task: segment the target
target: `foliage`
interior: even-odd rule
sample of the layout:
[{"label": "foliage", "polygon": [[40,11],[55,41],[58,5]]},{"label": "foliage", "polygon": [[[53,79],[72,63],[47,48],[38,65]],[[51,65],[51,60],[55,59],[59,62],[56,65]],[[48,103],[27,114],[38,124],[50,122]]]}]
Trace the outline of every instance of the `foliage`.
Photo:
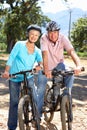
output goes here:
[{"label": "foliage", "polygon": [[86,57],[87,59],[87,52],[77,52],[78,56],[81,57]]},{"label": "foliage", "polygon": [[0,60],[0,70],[4,70],[6,62],[5,60]]},{"label": "foliage", "polygon": [[7,47],[5,43],[6,43],[6,34],[5,36],[3,32],[3,28],[4,24],[3,26],[3,20],[2,22],[3,17],[1,17],[0,22],[0,50],[6,50],[6,46]]},{"label": "foliage", "polygon": [[[0,14],[4,16],[4,33],[6,34],[7,40],[7,51],[10,52],[16,41],[20,39],[20,40],[25,39],[26,39],[26,30],[27,26],[29,26],[31,24],[37,24],[41,26],[44,26],[46,22],[50,21],[49,20],[47,16],[44,16],[42,12],[40,7],[38,5],[38,0],[15,0],[17,1],[13,0],[7,0],[5,1],[9,4],[9,8],[6,9],[2,8],[1,8],[2,10]],[[4,0],[0,2],[2,2],[2,5]]]},{"label": "foliage", "polygon": [[6,52],[7,45],[4,43],[0,43],[0,50],[5,50]]},{"label": "foliage", "polygon": [[73,27],[71,32],[71,36],[72,42],[77,51],[82,51],[83,52],[87,51],[87,17],[83,18],[81,18],[76,21],[78,22],[73,23]]},{"label": "foliage", "polygon": [[[86,58],[87,60],[87,52],[77,52],[77,55],[81,58]],[[64,54],[67,58],[68,55],[66,51],[64,51]]]}]

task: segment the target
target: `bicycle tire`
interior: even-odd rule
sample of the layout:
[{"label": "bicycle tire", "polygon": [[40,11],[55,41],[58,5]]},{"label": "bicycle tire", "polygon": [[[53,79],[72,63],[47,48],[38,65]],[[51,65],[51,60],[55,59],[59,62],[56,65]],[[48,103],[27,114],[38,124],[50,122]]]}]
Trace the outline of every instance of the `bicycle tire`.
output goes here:
[{"label": "bicycle tire", "polygon": [[[32,121],[33,117],[32,106],[30,96],[28,95],[26,95],[19,100],[18,109],[18,113],[19,127],[20,130],[31,130],[32,128],[33,119]],[[35,121],[35,126],[36,130],[40,130],[40,124],[37,119],[36,121],[35,119],[36,123]]]},{"label": "bicycle tire", "polygon": [[[40,123],[41,119],[40,119],[37,107],[38,106],[34,103],[33,109],[34,107],[34,112],[32,111],[33,114],[35,112],[34,116],[35,114],[35,120],[34,120],[36,123],[36,130],[40,130],[41,128]],[[31,130],[32,130],[32,129],[31,128]]]},{"label": "bicycle tire", "polygon": [[62,97],[60,106],[61,108],[60,113],[61,111],[61,120],[62,126],[62,130],[72,130],[72,120],[70,118],[71,114],[70,105],[69,97],[70,96],[66,95]]},{"label": "bicycle tire", "polygon": [[48,123],[50,123],[52,120],[54,116],[54,111],[52,109],[52,104],[51,100],[53,93],[51,90],[49,85],[47,83],[46,90],[44,100],[45,104],[44,109],[44,120]]}]

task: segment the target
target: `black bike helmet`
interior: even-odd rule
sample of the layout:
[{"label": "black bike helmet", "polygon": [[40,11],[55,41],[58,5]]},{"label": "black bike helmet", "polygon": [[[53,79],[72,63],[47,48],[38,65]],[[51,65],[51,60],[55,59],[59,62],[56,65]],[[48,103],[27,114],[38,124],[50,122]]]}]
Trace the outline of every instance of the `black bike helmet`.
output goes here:
[{"label": "black bike helmet", "polygon": [[30,30],[34,30],[32,29],[39,31],[41,34],[41,28],[37,25],[31,25],[27,27],[27,34]]},{"label": "black bike helmet", "polygon": [[48,23],[46,30],[49,31],[56,31],[60,30],[60,25],[59,25],[54,21],[52,21]]}]

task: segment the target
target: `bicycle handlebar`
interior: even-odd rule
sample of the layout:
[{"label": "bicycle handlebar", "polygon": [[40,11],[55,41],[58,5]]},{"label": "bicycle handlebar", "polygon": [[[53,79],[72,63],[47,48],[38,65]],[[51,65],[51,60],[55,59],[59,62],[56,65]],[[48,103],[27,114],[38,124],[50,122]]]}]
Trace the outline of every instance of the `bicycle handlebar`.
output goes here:
[{"label": "bicycle handlebar", "polygon": [[[9,74],[9,77],[12,78],[16,78],[16,75],[23,74],[21,75],[26,75],[26,73],[31,73],[31,75],[36,74],[37,74],[35,67],[34,69],[23,71],[18,72],[13,74]],[[0,73],[0,77],[2,77],[2,73]]]},{"label": "bicycle handlebar", "polygon": [[[58,76],[59,74],[64,76],[67,75],[73,75],[74,74],[74,70],[67,70],[69,71],[64,70],[60,70],[54,69],[52,72],[53,77],[54,76]],[[30,75],[37,74],[36,71],[35,67],[34,69],[23,71],[22,71],[12,74],[9,75],[10,78],[15,77],[17,76],[15,75],[23,74],[24,75],[29,72],[30,73],[32,74]],[[85,69],[86,68],[82,67],[81,71],[85,71]],[[2,74],[0,72],[0,77],[2,77]],[[43,73],[44,75],[44,72]]]},{"label": "bicycle handlebar", "polygon": [[[69,75],[73,75],[74,74],[74,70],[60,70],[54,69],[52,72],[53,77],[54,76],[58,76],[59,74],[63,76]],[[83,67],[82,66],[81,71],[85,71],[85,68]]]},{"label": "bicycle handlebar", "polygon": [[27,73],[31,73],[32,75],[36,73],[36,69],[34,69],[30,70],[22,71],[12,74],[9,75],[10,78],[20,74],[25,75]]}]

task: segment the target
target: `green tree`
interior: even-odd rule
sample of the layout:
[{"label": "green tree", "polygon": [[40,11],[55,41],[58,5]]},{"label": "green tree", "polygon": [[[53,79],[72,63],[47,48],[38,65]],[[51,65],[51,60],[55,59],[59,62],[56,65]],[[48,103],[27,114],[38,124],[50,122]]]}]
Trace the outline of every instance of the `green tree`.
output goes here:
[{"label": "green tree", "polygon": [[[26,38],[26,29],[28,25],[33,24],[37,24],[41,26],[44,26],[46,22],[50,21],[49,20],[47,16],[44,16],[42,12],[40,7],[38,5],[38,0],[9,0],[5,1],[9,4],[9,8],[7,9],[1,8],[0,7],[1,11],[0,15],[3,15],[5,17],[4,22],[4,33],[6,34],[7,40],[7,51],[10,52],[14,45],[17,40],[19,39],[21,40]],[[3,6],[4,1],[4,0],[0,1],[0,3],[1,1]]]},{"label": "green tree", "polygon": [[77,50],[78,51],[83,51],[81,52],[87,51],[87,17],[83,18],[81,18],[76,21],[78,22],[73,23],[71,34],[71,36],[72,42],[74,46]]},{"label": "green tree", "polygon": [[0,15],[0,50],[6,50],[6,44],[5,46],[6,40],[6,35],[4,35],[4,31],[3,28],[4,24],[3,23],[4,17]]}]

